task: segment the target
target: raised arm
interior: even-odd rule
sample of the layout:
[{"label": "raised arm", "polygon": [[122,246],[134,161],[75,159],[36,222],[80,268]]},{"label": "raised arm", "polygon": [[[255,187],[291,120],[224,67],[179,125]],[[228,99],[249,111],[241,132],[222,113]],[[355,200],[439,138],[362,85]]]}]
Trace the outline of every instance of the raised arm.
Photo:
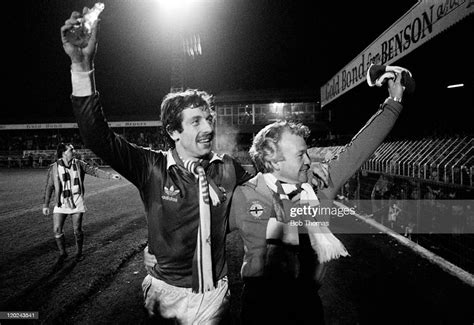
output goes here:
[{"label": "raised arm", "polygon": [[395,123],[403,107],[401,101],[403,94],[403,88],[400,83],[401,77],[399,73],[396,80],[389,80],[388,88],[389,92],[389,96],[378,111],[374,114],[364,126],[340,152],[329,162],[330,186],[324,190],[329,199],[333,199],[340,188],[362,165],[372,154],[382,142],[391,130]]},{"label": "raised arm", "polygon": [[[112,168],[139,187],[148,179],[149,173],[154,163],[160,156],[128,142],[123,138],[112,131],[109,127],[103,112],[98,93],[96,92],[94,74],[94,58],[96,53],[98,37],[98,19],[93,25],[90,34],[82,34],[74,39],[69,38],[70,32],[80,21],[81,15],[77,12],[73,12],[70,17],[61,28],[61,35],[64,51],[71,58],[72,100],[73,108],[82,138],[87,148],[91,149],[94,153],[106,161]],[[82,37],[82,42],[78,42],[78,37]],[[89,9],[85,8],[84,13]]]}]

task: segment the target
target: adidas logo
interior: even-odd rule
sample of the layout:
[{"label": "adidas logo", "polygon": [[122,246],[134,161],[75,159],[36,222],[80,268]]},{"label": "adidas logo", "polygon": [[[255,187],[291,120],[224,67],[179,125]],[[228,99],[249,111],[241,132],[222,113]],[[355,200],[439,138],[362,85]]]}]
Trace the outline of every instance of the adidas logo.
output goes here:
[{"label": "adidas logo", "polygon": [[171,185],[170,188],[164,187],[164,191],[166,195],[161,195],[162,199],[174,202],[177,202],[177,196],[180,192],[179,188],[175,190],[173,185]]}]

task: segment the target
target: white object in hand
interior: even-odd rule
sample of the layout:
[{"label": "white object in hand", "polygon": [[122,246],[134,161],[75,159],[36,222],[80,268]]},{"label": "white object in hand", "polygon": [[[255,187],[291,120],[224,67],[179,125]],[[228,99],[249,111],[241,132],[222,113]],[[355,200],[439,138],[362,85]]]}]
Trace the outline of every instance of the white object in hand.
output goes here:
[{"label": "white object in hand", "polygon": [[97,20],[101,12],[104,10],[105,6],[103,3],[98,2],[84,15],[83,20],[83,25],[86,30],[87,33],[90,33],[92,28],[93,23]]},{"label": "white object in hand", "polygon": [[67,41],[76,46],[83,47],[87,46],[89,40],[91,35],[91,30],[94,23],[98,18],[101,12],[104,10],[105,6],[103,3],[98,2],[90,9],[85,13],[83,17],[78,19],[77,23],[74,27],[70,29],[66,35]]}]

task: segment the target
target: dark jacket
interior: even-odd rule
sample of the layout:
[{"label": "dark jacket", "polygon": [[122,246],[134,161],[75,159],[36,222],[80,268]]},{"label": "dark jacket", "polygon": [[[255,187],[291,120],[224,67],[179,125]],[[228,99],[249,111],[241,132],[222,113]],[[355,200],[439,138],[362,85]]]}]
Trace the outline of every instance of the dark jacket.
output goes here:
[{"label": "dark jacket", "polygon": [[[86,146],[109,164],[115,170],[137,187],[144,205],[148,228],[148,243],[150,252],[155,255],[158,262],[153,269],[148,270],[150,274],[172,285],[188,288],[192,286],[192,263],[197,241],[197,232],[199,224],[199,187],[197,179],[193,175],[176,164],[171,151],[166,152],[147,149],[128,142],[110,129],[104,116],[98,94],[87,97],[72,97],[73,108],[83,140]],[[228,227],[228,217],[229,205],[235,186],[248,180],[251,176],[236,162],[228,155],[221,156],[215,155],[206,168],[206,174],[225,194],[226,200],[217,206],[211,206],[211,236],[213,271],[216,281],[227,275],[227,266],[225,258],[225,237]]]}]

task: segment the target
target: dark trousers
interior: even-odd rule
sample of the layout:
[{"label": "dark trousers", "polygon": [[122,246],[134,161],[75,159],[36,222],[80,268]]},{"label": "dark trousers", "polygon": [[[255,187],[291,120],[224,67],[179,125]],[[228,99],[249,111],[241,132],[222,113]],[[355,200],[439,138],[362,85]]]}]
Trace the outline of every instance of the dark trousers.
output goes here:
[{"label": "dark trousers", "polygon": [[324,324],[324,315],[322,303],[318,291],[319,286],[313,281],[306,279],[281,279],[278,282],[261,277],[244,278],[244,285],[241,300],[241,320],[243,325],[254,324]]}]

